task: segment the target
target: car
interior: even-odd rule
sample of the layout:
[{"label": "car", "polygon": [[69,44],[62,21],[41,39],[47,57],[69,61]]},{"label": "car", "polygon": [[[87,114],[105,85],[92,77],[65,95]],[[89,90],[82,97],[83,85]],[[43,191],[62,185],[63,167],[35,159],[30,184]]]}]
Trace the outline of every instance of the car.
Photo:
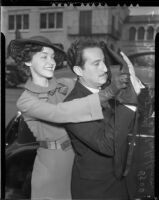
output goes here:
[{"label": "car", "polygon": [[151,88],[154,88],[155,86],[155,52],[153,51],[143,51],[145,52],[135,53],[131,54],[128,56],[132,63],[133,63],[136,74],[139,79],[146,85]]},{"label": "car", "polygon": [[30,199],[31,189],[31,175],[34,161],[36,154],[36,149],[38,148],[38,144],[35,139],[32,133],[25,122],[24,121],[23,117],[19,111],[16,116],[11,120],[6,128],[5,140],[6,150],[5,156],[6,160],[6,178],[5,183],[6,181],[5,190],[5,198],[8,199],[14,199],[12,198],[21,199]]},{"label": "car", "polygon": [[10,63],[12,64],[7,64],[5,70],[5,87],[8,88],[16,88],[17,86],[18,85],[24,83],[25,83],[26,79],[26,77],[24,75],[19,69],[15,63]]},{"label": "car", "polygon": [[[154,73],[150,72],[154,71],[154,54],[150,52],[145,54],[141,54],[131,55],[130,58],[133,64],[135,64],[135,70],[137,75],[141,80],[144,84],[148,86],[146,91],[152,95],[148,98],[145,96],[146,92],[143,95],[141,99],[143,102],[142,107],[144,111],[142,115],[141,115],[139,132],[136,136],[136,147],[134,151],[134,163],[132,166],[132,174],[136,180],[136,184],[135,189],[136,199],[154,199],[154,120],[155,116],[154,107]],[[6,152],[5,150],[6,172],[6,180],[5,189],[6,199],[30,199],[31,189],[31,175],[33,167],[34,160],[36,155],[36,151],[39,145],[32,133],[25,122],[22,114],[18,111],[17,115],[11,120],[6,128],[5,138]],[[60,78],[63,76],[73,78],[76,76],[67,68],[63,68],[55,71],[56,78]],[[144,67],[143,61],[146,55],[152,56],[153,61],[150,66]],[[129,140],[130,142],[133,135],[129,134]],[[112,71],[117,67],[114,66],[114,69],[112,66]],[[140,70],[140,64],[143,67]],[[144,70],[144,74],[140,73]]]}]

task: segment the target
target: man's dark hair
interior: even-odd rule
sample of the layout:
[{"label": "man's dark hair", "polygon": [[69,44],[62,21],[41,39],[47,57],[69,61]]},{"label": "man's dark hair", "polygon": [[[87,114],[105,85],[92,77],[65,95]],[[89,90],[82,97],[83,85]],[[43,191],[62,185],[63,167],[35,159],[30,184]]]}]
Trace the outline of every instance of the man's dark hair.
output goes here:
[{"label": "man's dark hair", "polygon": [[74,66],[78,66],[82,68],[85,63],[85,61],[83,57],[83,50],[87,48],[90,48],[97,47],[101,49],[101,48],[100,44],[96,41],[92,39],[80,39],[82,40],[77,40],[74,42],[72,44],[68,50],[67,53],[67,62],[72,71]]}]

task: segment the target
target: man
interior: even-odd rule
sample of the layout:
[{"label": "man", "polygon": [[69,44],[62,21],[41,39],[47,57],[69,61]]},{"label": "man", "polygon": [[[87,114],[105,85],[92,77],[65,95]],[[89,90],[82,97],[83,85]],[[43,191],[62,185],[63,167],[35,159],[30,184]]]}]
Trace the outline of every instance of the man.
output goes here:
[{"label": "man", "polygon": [[[66,124],[66,129],[71,139],[73,147],[75,151],[75,157],[72,172],[71,192],[73,199],[119,199],[124,200],[128,199],[128,193],[125,180],[122,176],[125,168],[127,149],[127,134],[132,129],[135,112],[124,105],[115,100],[108,100],[103,111],[104,119],[91,122],[77,123],[72,123]],[[72,70],[78,77],[75,87],[65,100],[66,102],[77,98],[81,98],[93,93],[98,93],[102,87],[111,88],[111,85],[116,77],[112,77],[112,81],[110,81],[111,74],[109,66],[105,64],[105,57],[101,45],[91,40],[82,40],[84,41],[75,42],[68,51],[68,62]],[[119,75],[122,79],[129,80],[127,74]],[[120,100],[122,96],[120,95]],[[116,117],[114,114],[115,111]]]}]

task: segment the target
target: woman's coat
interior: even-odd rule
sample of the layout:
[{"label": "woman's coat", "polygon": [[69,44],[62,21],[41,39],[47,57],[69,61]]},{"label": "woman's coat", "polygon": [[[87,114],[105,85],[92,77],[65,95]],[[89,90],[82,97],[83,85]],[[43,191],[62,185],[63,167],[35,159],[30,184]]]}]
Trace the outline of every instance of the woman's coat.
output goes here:
[{"label": "woman's coat", "polygon": [[[74,108],[74,104],[67,104],[66,107],[62,106],[57,109],[57,104],[63,101],[67,94],[73,89],[74,83],[67,79],[63,79],[57,82],[54,78],[49,82],[49,87],[46,88],[36,85],[30,80],[26,83],[24,92],[17,102],[18,107],[21,110],[25,120],[36,138],[37,141],[47,141],[45,140],[53,141],[63,137],[63,138],[67,138],[68,136],[64,128],[59,124],[52,122],[48,122],[48,118],[56,122],[64,112],[64,118],[61,117],[63,122],[68,121],[70,122],[74,120],[77,121],[90,120],[95,116],[99,118],[103,117],[99,103],[99,100],[96,96],[93,101],[83,101],[84,103],[80,103]],[[70,189],[71,173],[74,156],[73,148],[71,147],[65,151],[61,149],[56,150],[44,149],[46,148],[38,148],[33,168],[32,177],[32,184],[31,195],[32,199],[44,200],[45,199],[71,199]],[[67,111],[74,110],[77,106],[76,115],[72,115],[74,111],[72,113],[67,113]],[[93,102],[97,106],[92,106]],[[39,113],[40,119],[37,118]],[[78,100],[74,103],[77,104]],[[83,107],[86,109],[83,111]]]}]

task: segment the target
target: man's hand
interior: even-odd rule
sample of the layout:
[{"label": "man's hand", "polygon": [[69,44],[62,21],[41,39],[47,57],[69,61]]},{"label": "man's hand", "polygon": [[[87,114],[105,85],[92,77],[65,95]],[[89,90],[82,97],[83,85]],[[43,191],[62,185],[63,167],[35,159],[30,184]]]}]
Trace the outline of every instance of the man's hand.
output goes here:
[{"label": "man's hand", "polygon": [[131,62],[127,56],[121,51],[120,53],[126,63],[129,70],[130,75],[130,79],[134,89],[137,95],[140,94],[141,89],[145,87],[141,82],[136,76],[133,64]]},{"label": "man's hand", "polygon": [[121,89],[119,93],[116,95],[116,99],[121,103],[127,105],[132,105],[137,106],[137,102],[138,103],[136,91],[135,91],[131,81],[130,82],[127,88]]},{"label": "man's hand", "polygon": [[127,88],[128,84],[129,86],[130,80],[130,75],[127,73],[121,73],[123,74],[116,75],[112,75],[112,77],[111,84],[107,87],[110,87],[113,91],[115,96],[121,89]]},{"label": "man's hand", "polygon": [[105,101],[106,101],[113,98],[114,97],[119,93],[121,89],[123,89],[127,88],[130,82],[130,79],[129,74],[121,74],[117,75],[113,75],[112,77],[111,84],[107,87],[104,89],[100,91],[99,92],[99,96],[101,103],[105,103]]}]

